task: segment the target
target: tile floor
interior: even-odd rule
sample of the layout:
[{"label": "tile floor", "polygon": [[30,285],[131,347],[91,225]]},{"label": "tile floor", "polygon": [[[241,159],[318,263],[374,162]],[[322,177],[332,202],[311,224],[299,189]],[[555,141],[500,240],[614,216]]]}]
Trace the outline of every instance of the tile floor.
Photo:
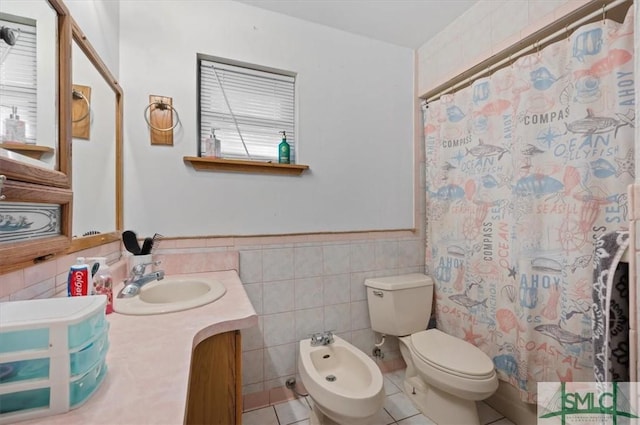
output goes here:
[{"label": "tile floor", "polygon": [[[384,387],[386,395],[384,407],[379,413],[374,423],[381,425],[434,425],[434,423],[419,412],[413,405],[409,398],[401,391],[400,387],[404,378],[404,370],[384,374]],[[245,412],[242,419],[244,425],[309,425],[309,412],[313,401],[308,397],[304,397],[267,407]],[[515,425],[511,421],[505,418],[499,413],[481,401],[478,406],[480,421],[481,425]]]}]

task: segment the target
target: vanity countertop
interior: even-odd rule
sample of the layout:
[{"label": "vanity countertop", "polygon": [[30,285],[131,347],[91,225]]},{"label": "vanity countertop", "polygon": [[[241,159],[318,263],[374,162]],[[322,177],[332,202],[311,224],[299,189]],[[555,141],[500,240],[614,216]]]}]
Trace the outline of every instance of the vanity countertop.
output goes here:
[{"label": "vanity countertop", "polygon": [[[131,316],[114,313],[107,316],[110,326],[109,334],[110,346],[107,356],[108,373],[100,387],[85,404],[66,413],[22,422],[19,424],[92,424],[137,424],[160,424],[175,425],[184,423],[185,409],[192,352],[198,343],[213,335],[251,327],[258,323],[258,318],[236,271],[224,271],[175,275],[171,277],[212,277],[224,284],[227,290],[225,295],[213,303],[186,311],[146,316]],[[113,290],[116,294],[120,287]]]}]

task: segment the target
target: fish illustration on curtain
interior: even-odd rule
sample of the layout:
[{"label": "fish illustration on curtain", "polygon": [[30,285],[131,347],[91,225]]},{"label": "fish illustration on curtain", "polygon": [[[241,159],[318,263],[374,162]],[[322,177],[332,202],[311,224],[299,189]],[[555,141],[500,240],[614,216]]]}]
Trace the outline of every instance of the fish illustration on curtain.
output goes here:
[{"label": "fish illustration on curtain", "polygon": [[628,226],[627,186],[635,179],[634,147],[635,111],[633,44],[633,7],[622,24],[607,20],[578,27],[570,37],[531,54],[453,94],[446,95],[424,108],[427,208],[427,270],[436,282],[436,320],[439,329],[475,344],[492,358],[501,379],[515,385],[524,401],[536,403],[536,382],[574,380],[593,381],[593,355],[591,339],[591,291],[593,284],[594,243],[599,235]]}]

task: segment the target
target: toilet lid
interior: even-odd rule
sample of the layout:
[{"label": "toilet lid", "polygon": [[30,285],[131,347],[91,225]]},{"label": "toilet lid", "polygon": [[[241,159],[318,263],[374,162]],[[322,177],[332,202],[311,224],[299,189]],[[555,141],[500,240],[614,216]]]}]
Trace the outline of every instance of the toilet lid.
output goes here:
[{"label": "toilet lid", "polygon": [[436,329],[429,329],[431,330],[422,331],[411,335],[411,341],[415,349],[415,353],[425,362],[437,368],[456,375],[466,376],[472,379],[478,379],[488,377],[494,373],[494,365],[490,358],[483,352],[473,345],[461,339],[454,337]]}]

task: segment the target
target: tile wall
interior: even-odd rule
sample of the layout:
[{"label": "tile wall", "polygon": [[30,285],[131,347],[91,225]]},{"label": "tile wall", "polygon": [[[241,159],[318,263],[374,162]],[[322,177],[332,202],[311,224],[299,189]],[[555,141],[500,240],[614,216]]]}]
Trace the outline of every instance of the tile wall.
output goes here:
[{"label": "tile wall", "polygon": [[[259,326],[243,332],[243,394],[256,394],[251,400],[258,400],[253,406],[281,401],[291,396],[281,388],[287,378],[297,375],[297,342],[313,332],[332,330],[367,353],[371,353],[375,338],[370,326],[364,281],[367,277],[384,276],[424,271],[425,253],[423,231],[408,231],[400,231],[267,237],[175,239],[162,239],[153,256],[163,262],[160,268],[167,270],[199,271],[211,269],[237,268],[235,261],[227,262],[224,253],[239,253],[240,259],[239,271],[241,279],[259,317]],[[67,271],[77,256],[107,256],[112,263],[120,258],[121,248],[118,242],[0,276],[0,301],[49,297],[57,295],[65,296]],[[397,341],[390,338],[383,348],[386,362],[400,358]]]},{"label": "tile wall", "polygon": [[[638,354],[640,350],[638,339],[638,324],[640,321],[640,312],[638,312],[638,296],[637,279],[640,274],[639,266],[640,260],[640,184],[629,185],[629,204],[631,205],[630,218],[630,253],[629,258],[630,264],[629,271],[630,275],[629,280],[636,284],[630,285],[629,299],[630,301],[630,318],[636,318],[636,320],[630,320],[630,329],[629,341],[630,345],[630,373],[631,381],[638,381]],[[640,402],[640,393],[638,396]]]},{"label": "tile wall", "polygon": [[[424,239],[408,231],[395,234],[364,234],[343,235],[340,240],[327,236],[305,241],[240,247],[240,275],[246,290],[259,316],[259,327],[243,333],[243,382],[245,395],[283,386],[286,379],[296,374],[298,340],[307,338],[310,333],[330,329],[369,355],[372,351],[375,337],[370,327],[364,280],[369,277],[385,276],[424,271]],[[386,360],[400,357],[396,340],[383,345]]]},{"label": "tile wall", "polygon": [[[457,75],[495,54],[516,43],[520,40],[570,12],[585,4],[588,0],[479,0],[459,18],[453,22],[442,31],[428,41],[417,50],[418,74],[417,95],[423,95],[430,89],[446,82],[453,76]],[[449,52],[460,52],[460,54],[449,54]]]},{"label": "tile wall", "polygon": [[7,301],[48,298],[58,295],[66,296],[66,284],[68,272],[71,265],[76,264],[76,257],[106,257],[109,265],[121,257],[121,247],[119,241],[67,255],[26,268],[0,275],[0,302]]}]

